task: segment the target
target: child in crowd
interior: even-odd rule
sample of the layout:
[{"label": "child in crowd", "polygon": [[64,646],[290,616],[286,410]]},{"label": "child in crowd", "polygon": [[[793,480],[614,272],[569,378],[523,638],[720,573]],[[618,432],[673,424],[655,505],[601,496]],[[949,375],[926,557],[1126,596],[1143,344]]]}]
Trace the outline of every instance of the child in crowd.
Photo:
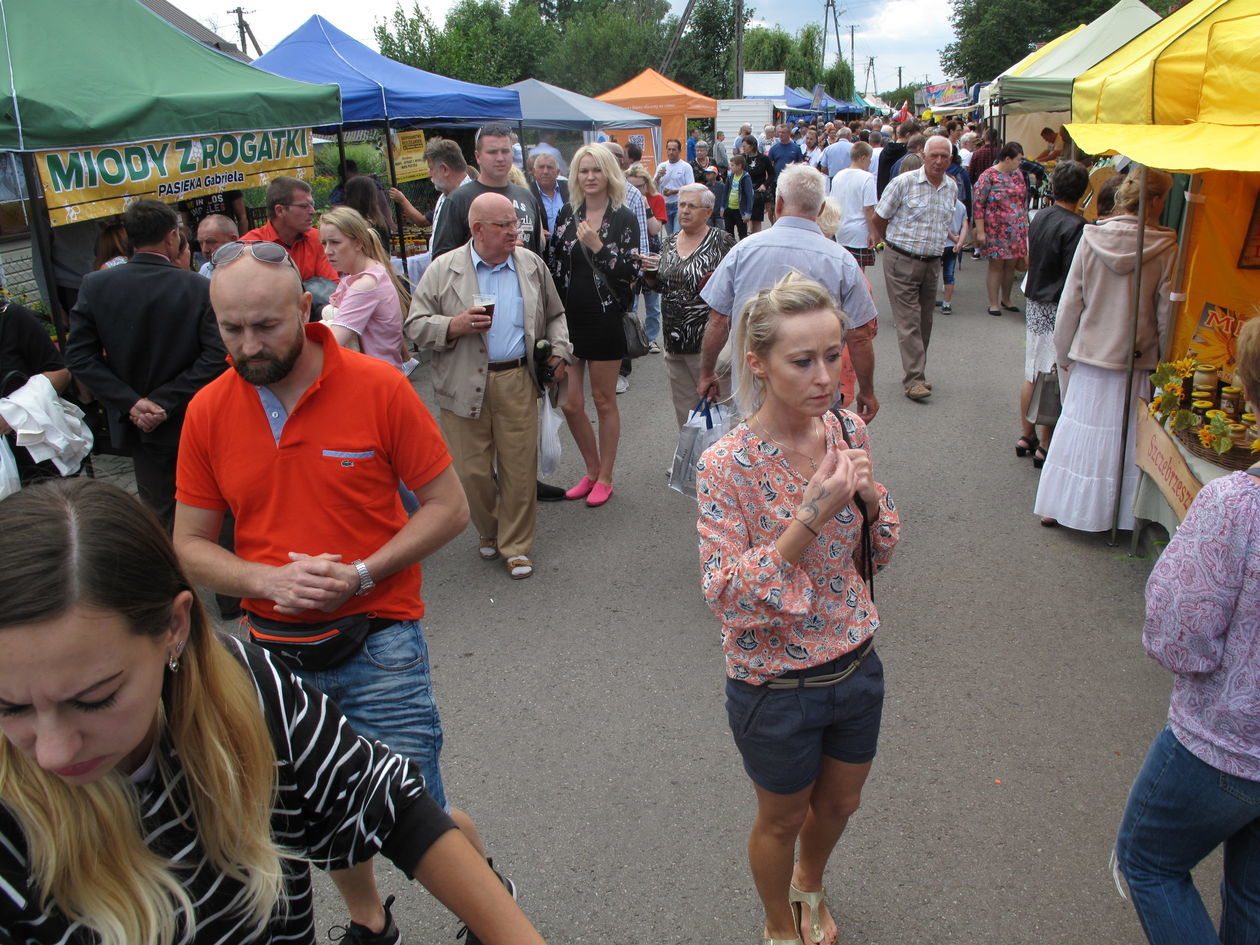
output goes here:
[{"label": "child in crowd", "polygon": [[958,257],[969,237],[970,224],[967,219],[966,207],[962,201],[958,200],[955,205],[954,215],[950,225],[945,248],[942,256],[943,300],[941,304],[942,314],[951,314],[956,272]]}]

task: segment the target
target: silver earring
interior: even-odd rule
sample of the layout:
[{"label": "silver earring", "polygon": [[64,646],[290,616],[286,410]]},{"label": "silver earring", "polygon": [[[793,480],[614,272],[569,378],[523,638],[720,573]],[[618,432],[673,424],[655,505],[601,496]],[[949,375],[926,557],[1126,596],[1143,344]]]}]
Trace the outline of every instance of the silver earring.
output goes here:
[{"label": "silver earring", "polygon": [[169,657],[167,664],[169,669],[173,674],[179,671],[179,660],[185,644],[181,641],[175,648]]}]

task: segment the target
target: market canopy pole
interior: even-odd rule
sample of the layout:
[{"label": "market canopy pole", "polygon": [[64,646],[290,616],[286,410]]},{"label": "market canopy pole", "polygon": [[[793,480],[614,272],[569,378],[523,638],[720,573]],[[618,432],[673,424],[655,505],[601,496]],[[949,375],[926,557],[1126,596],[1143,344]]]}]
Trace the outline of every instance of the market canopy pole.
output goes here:
[{"label": "market canopy pole", "polygon": [[1114,548],[1118,543],[1118,526],[1121,510],[1128,443],[1128,435],[1132,409],[1132,390],[1135,371],[1136,348],[1140,317],[1142,274],[1148,200],[1147,189],[1147,165],[1139,166],[1138,177],[1139,193],[1137,242],[1136,246],[1137,262],[1133,276],[1133,297],[1130,340],[1127,353],[1126,378],[1120,447],[1112,525],[1108,544]]}]

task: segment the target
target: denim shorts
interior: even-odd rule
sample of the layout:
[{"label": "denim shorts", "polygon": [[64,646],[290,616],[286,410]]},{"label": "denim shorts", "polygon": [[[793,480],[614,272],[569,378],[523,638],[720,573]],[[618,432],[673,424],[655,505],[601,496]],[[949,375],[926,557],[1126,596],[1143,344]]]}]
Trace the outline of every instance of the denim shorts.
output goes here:
[{"label": "denim shorts", "polygon": [[[815,688],[775,689],[728,678],[726,684],[728,721],[748,775],[757,786],[776,794],[794,794],[806,788],[820,775],[823,755],[845,763],[862,764],[875,758],[884,698],[884,677],[882,663],[873,648],[852,675],[835,685]],[[841,670],[850,661],[844,658],[806,672],[812,675]]]},{"label": "denim shorts", "polygon": [[942,280],[944,285],[951,285],[955,284],[955,274],[958,257],[953,247],[951,246],[945,249],[942,258]]},{"label": "denim shorts", "polygon": [[416,764],[423,774],[429,794],[442,808],[449,810],[439,766],[443,737],[440,718],[432,692],[428,651],[419,621],[400,621],[370,634],[356,653],[343,663],[325,670],[294,669],[295,674],[333,700],[358,734],[376,740]]}]

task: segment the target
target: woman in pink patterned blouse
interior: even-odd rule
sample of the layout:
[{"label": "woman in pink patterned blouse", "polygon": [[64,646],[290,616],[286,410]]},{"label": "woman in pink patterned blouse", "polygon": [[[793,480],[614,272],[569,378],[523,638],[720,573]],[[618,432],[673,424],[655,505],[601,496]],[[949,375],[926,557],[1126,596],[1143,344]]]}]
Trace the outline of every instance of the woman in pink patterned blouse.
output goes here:
[{"label": "woman in pink patterned blouse", "polygon": [[[830,412],[841,376],[842,318],[823,286],[793,274],[751,299],[738,319],[735,350],[747,353],[737,365],[746,421],[706,451],[697,470],[702,591],[721,622],[727,668],[727,710],[732,731],[755,789],[759,808],[749,841],[750,867],[766,913],[763,943],[781,945],[833,945],[837,927],[823,900],[823,875],[829,856],[860,798],[876,749],[883,699],[883,668],[872,644],[879,623],[866,574],[888,564],[899,533],[899,517],[884,487],[874,480],[865,425],[849,411]],[[799,838],[800,858],[793,868],[794,851]]]},{"label": "woman in pink patterned blouse", "polygon": [[[1213,480],[1199,492],[1185,519],[1153,569],[1146,588],[1147,610],[1143,639],[1148,653],[1176,677],[1166,726],[1155,740],[1132,788],[1117,838],[1116,857],[1149,942],[1159,945],[1238,944],[1260,942],[1260,698],[1260,462],[1248,470]],[[1251,404],[1260,403],[1260,319],[1247,321],[1237,342],[1237,375]],[[1191,870],[1221,844],[1224,848],[1221,921],[1216,929],[1191,877]]]}]

